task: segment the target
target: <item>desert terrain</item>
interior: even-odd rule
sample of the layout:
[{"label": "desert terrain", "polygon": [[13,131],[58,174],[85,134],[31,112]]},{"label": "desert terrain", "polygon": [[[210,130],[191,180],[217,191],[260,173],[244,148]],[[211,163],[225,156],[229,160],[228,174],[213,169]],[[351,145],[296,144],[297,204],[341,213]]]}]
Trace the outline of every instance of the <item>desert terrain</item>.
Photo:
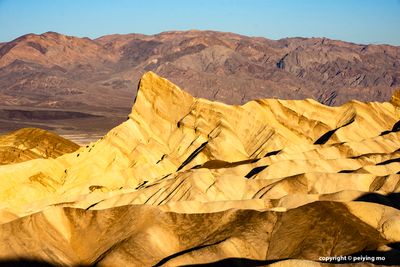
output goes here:
[{"label": "desert terrain", "polygon": [[[261,98],[237,106],[194,96],[153,72],[146,72],[140,79],[136,94],[132,92],[133,105],[122,122],[99,139],[79,148],[73,143],[42,130],[25,129],[21,134],[23,141],[41,134],[46,141],[28,145],[18,139],[18,132],[0,138],[0,146],[17,147],[27,153],[14,154],[14,163],[0,165],[0,262],[7,264],[25,263],[53,266],[334,266],[342,262],[352,266],[399,265],[400,219],[399,203],[400,177],[400,96],[397,92],[384,103],[353,100],[337,106],[327,106],[313,99],[293,100]],[[116,35],[95,41],[112,44],[112,50],[121,45]],[[325,259],[340,256],[347,258],[329,264]],[[360,260],[367,256],[376,258],[374,262]],[[385,93],[384,100],[392,89],[387,85]],[[350,96],[338,94],[337,101]],[[22,134],[29,130],[29,138]]]}]

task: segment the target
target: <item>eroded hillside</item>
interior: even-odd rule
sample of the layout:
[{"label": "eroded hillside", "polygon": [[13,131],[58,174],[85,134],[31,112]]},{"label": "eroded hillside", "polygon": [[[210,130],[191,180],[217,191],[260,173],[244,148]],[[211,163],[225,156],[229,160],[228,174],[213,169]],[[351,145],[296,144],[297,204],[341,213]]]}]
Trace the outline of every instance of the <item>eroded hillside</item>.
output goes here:
[{"label": "eroded hillside", "polygon": [[0,136],[0,165],[13,163],[17,163],[33,159],[42,158],[55,158],[67,153],[75,152],[80,146],[53,133],[41,129],[29,128],[23,128],[16,131]]},{"label": "eroded hillside", "polygon": [[391,103],[364,102],[352,101],[338,107],[327,107],[314,100],[289,100],[267,99],[254,100],[238,107],[193,97],[165,79],[149,71],[141,79],[134,105],[128,119],[99,140],[72,153],[53,159],[38,159],[11,165],[0,166],[0,259],[28,258],[63,265],[96,264],[103,266],[178,266],[194,264],[227,264],[231,266],[259,266],[271,263],[275,266],[305,265],[318,266],[319,257],[364,254],[385,255],[389,263],[400,257],[395,245],[400,239],[400,216],[398,201],[400,182],[400,109]]}]

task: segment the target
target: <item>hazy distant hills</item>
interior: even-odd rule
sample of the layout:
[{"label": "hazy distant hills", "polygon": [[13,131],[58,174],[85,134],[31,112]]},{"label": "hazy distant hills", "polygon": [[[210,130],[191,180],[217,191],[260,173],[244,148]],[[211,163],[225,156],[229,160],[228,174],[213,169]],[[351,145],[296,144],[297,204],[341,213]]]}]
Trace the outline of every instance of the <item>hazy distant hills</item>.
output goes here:
[{"label": "hazy distant hills", "polygon": [[251,99],[260,98],[300,99],[313,98],[324,104],[337,105],[353,99],[365,101],[387,101],[400,82],[400,47],[385,45],[361,45],[320,38],[293,38],[277,40],[242,36],[238,34],[207,31],[188,31],[182,32],[172,31],[149,36],[140,34],[112,35],[104,36],[97,39],[71,37],[52,32],[45,33],[40,35],[30,34],[22,36],[10,42],[0,44],[0,105],[48,109],[57,109],[89,112],[104,116],[123,117],[131,106],[139,77],[146,71],[152,71],[169,79],[197,97],[203,97],[232,104],[244,103]]}]

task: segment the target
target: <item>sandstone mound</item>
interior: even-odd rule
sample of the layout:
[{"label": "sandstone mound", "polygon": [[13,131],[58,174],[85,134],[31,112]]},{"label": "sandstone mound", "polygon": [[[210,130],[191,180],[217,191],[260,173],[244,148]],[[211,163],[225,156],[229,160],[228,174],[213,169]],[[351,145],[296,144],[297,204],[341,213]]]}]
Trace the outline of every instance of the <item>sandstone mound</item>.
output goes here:
[{"label": "sandstone mound", "polygon": [[0,135],[0,165],[21,162],[33,159],[42,158],[55,158],[67,153],[75,152],[79,147],[78,145],[53,133],[41,129],[33,128],[23,128],[5,135]]},{"label": "sandstone mound", "polygon": [[386,261],[377,263],[396,263],[400,255],[396,247],[400,239],[399,193],[400,189],[400,109],[390,103],[365,103],[353,101],[338,107],[327,107],[313,100],[289,100],[265,99],[252,101],[240,106],[232,106],[193,97],[166,80],[149,71],[141,79],[135,103],[127,120],[98,141],[69,154],[53,159],[38,159],[11,165],[0,166],[0,259],[7,260],[21,259],[37,260],[60,265],[139,266],[178,266],[198,264],[208,266],[259,266],[324,265],[323,257],[372,255],[385,257]]}]

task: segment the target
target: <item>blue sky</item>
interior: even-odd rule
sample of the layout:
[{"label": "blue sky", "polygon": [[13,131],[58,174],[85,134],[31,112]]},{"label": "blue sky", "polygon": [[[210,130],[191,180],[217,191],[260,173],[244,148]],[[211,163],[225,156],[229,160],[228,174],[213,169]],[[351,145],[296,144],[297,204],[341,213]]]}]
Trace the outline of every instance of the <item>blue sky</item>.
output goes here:
[{"label": "blue sky", "polygon": [[48,31],[53,31],[75,36],[95,38],[103,35],[115,33],[136,33],[153,34],[169,30],[186,30],[191,29],[227,31],[252,36],[259,36],[275,39],[290,37],[325,37],[366,44],[371,43],[377,44],[384,43],[395,45],[400,45],[400,0],[148,0],[79,0],[0,0],[0,42],[9,41],[21,35],[28,33],[42,33]]}]

